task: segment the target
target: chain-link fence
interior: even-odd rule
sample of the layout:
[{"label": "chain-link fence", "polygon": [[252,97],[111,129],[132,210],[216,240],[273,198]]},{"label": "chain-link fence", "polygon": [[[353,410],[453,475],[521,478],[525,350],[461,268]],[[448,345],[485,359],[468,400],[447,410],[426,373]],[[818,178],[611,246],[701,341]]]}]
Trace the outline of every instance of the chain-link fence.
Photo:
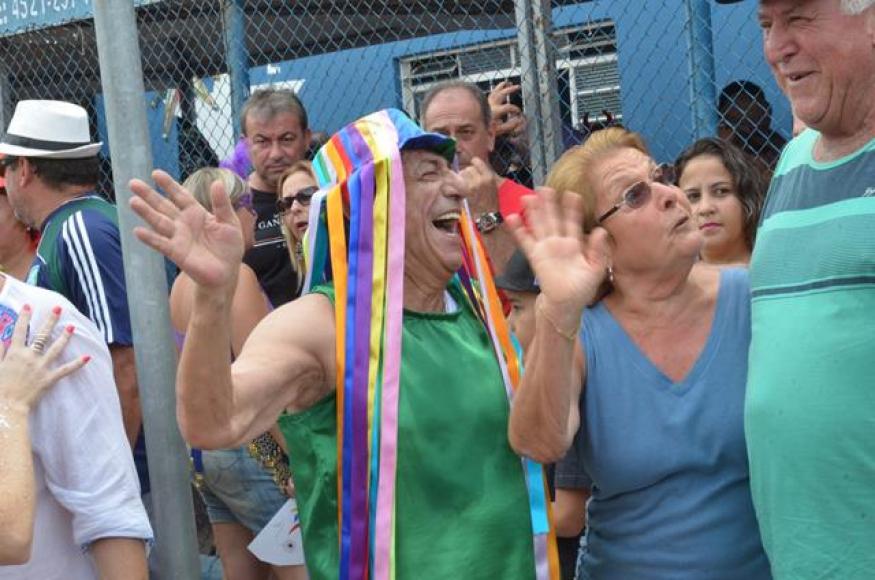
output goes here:
[{"label": "chain-link fence", "polygon": [[[643,134],[658,160],[669,161],[697,137],[719,133],[771,166],[790,131],[790,111],[763,61],[753,3],[712,4],[707,0],[481,1],[311,0],[296,2],[257,0],[137,1],[147,109],[155,165],[181,177],[204,165],[214,165],[231,153],[239,131],[237,114],[249,91],[260,86],[281,86],[296,90],[307,107],[312,130],[330,133],[363,114],[388,106],[400,107],[417,116],[422,96],[438,82],[454,79],[472,81],[487,91],[504,80],[523,85],[516,96],[528,120],[527,135],[498,135],[496,167],[524,166],[540,176],[562,150],[605,124],[619,123]],[[96,136],[106,134],[90,0],[19,0],[0,4],[0,89],[4,122],[20,98],[57,98],[81,103],[91,112]],[[109,178],[101,186],[109,193]]]},{"label": "chain-link fence", "polygon": [[[150,146],[154,164],[179,178],[231,156],[240,134],[239,112],[249,93],[262,85],[294,89],[307,107],[311,130],[329,134],[360,116],[384,107],[399,107],[418,118],[423,97],[436,84],[454,79],[472,82],[488,93],[505,81],[522,87],[507,99],[523,110],[525,130],[498,135],[493,161],[496,170],[538,185],[560,153],[605,125],[619,124],[643,134],[657,161],[670,161],[697,138],[714,134],[733,141],[764,167],[772,167],[791,129],[791,113],[762,56],[754,2],[715,3],[710,0],[406,0],[135,0]],[[91,0],[0,0],[0,120],[5,128],[17,101],[31,98],[68,100],[89,110],[95,138],[104,141],[101,192],[112,198],[111,156]]]}]

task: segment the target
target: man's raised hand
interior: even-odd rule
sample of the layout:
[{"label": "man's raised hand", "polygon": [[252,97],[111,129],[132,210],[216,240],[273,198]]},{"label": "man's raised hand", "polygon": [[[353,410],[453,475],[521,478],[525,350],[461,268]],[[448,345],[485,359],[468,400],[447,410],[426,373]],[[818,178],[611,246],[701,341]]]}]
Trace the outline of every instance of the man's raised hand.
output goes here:
[{"label": "man's raised hand", "polygon": [[199,204],[196,199],[167,173],[157,170],[151,174],[156,184],[168,194],[166,198],[145,182],[137,179],[132,179],[129,185],[134,195],[130,202],[132,208],[150,227],[136,227],[133,232],[139,240],[166,256],[197,283],[205,287],[230,288],[236,287],[236,279],[244,250],[244,241],[237,215],[221,182],[215,182],[211,188],[212,214]]}]

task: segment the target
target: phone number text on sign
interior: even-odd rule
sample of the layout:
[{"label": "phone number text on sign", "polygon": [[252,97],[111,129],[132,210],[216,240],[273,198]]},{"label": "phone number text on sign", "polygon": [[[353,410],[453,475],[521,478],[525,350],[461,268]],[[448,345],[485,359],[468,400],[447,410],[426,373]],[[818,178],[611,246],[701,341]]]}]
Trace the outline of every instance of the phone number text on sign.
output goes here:
[{"label": "phone number text on sign", "polygon": [[79,15],[77,8],[90,7],[91,0],[5,0],[0,3],[0,26],[22,24],[32,21],[43,21],[47,19],[53,20],[59,17],[63,20],[65,15],[72,18]]}]

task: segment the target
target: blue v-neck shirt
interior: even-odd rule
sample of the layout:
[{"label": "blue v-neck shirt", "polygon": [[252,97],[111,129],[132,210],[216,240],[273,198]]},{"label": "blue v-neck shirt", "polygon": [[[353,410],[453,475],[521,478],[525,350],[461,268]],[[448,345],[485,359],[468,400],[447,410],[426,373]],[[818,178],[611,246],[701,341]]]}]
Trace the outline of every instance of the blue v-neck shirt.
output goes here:
[{"label": "blue v-neck shirt", "polygon": [[751,499],[743,426],[744,399],[750,332],[750,292],[747,271],[739,269],[723,269],[713,323],[705,347],[687,376],[677,384],[663,374],[638,348],[601,302],[585,312],[581,333],[586,355],[587,375],[580,407],[582,425],[568,454],[556,469],[558,487],[592,487],[586,534],[580,558],[580,579],[760,580],[770,578],[768,562],[764,554]]}]

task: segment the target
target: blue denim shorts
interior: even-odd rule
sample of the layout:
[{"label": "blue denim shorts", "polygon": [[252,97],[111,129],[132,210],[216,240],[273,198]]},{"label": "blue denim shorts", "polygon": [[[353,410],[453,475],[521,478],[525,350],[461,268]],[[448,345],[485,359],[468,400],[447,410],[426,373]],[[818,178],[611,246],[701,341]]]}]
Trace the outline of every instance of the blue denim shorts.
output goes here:
[{"label": "blue denim shorts", "polygon": [[206,506],[208,517],[211,523],[240,523],[256,534],[266,525],[287,500],[273,480],[270,472],[259,464],[250,454],[246,446],[234,449],[224,450],[202,451],[203,481],[200,490]]}]

